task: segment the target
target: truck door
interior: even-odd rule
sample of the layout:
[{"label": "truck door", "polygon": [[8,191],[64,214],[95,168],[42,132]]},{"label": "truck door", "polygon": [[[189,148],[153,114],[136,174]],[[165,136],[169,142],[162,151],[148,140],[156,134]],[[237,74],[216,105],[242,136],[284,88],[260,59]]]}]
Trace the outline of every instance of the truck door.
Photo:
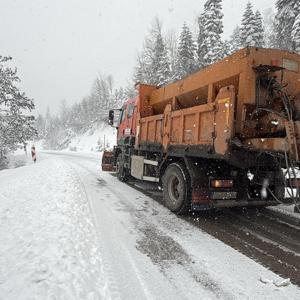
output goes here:
[{"label": "truck door", "polygon": [[118,141],[122,138],[124,137],[126,125],[126,107],[128,106],[124,105],[121,110],[120,119],[118,130],[118,135],[117,139]]},{"label": "truck door", "polygon": [[129,103],[123,106],[121,116],[120,123],[118,131],[118,140],[124,137],[131,135],[135,135],[135,125],[136,120],[135,115],[135,104],[133,103]]}]

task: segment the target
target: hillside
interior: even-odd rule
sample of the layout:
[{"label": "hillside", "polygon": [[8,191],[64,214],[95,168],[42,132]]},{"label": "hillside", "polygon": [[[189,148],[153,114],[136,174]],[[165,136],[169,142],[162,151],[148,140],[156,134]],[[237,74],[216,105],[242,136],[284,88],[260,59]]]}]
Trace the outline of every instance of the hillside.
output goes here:
[{"label": "hillside", "polygon": [[[102,123],[101,125],[94,125],[86,131],[82,133],[73,133],[66,137],[63,144],[64,146],[60,149],[54,149],[57,150],[64,150],[78,152],[99,152],[105,149],[112,149],[116,142],[116,130],[109,126]],[[38,149],[45,150],[55,150],[48,147],[44,139],[40,139],[42,140],[35,141],[35,144]]]},{"label": "hillside", "polygon": [[82,134],[75,135],[70,141],[69,145],[65,150],[75,151],[82,152],[95,152],[102,151],[105,149],[111,149],[116,143],[116,130],[109,126],[103,124],[99,126],[95,126]]}]

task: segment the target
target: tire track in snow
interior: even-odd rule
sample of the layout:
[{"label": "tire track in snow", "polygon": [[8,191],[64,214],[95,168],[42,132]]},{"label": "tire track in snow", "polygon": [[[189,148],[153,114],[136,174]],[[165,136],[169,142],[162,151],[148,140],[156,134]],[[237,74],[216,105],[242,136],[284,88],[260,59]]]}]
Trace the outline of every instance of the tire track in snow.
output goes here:
[{"label": "tire track in snow", "polygon": [[74,167],[74,163],[68,162],[69,167],[71,168],[76,175],[84,194],[89,207],[91,218],[92,216],[94,226],[93,226],[97,234],[96,235],[98,241],[97,245],[98,251],[100,255],[100,260],[101,272],[104,273],[107,284],[105,288],[106,293],[104,296],[105,299],[117,299],[115,300],[122,299],[121,295],[116,282],[115,281],[115,277],[110,267],[110,264],[104,258],[102,253],[104,252],[103,248],[103,244],[99,241],[99,238],[100,234],[98,229],[95,225],[96,222],[94,213],[93,212],[94,210],[92,202],[90,198],[89,197],[87,190],[80,174]]}]

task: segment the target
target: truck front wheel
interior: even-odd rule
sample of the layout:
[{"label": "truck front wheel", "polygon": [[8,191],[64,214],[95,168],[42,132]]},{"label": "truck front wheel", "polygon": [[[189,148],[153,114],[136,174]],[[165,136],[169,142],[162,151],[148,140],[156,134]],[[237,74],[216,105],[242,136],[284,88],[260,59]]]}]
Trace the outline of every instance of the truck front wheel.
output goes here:
[{"label": "truck front wheel", "polygon": [[171,211],[177,214],[183,214],[188,212],[190,208],[190,190],[189,178],[187,172],[182,164],[178,163],[171,163],[167,168],[163,177],[162,184],[163,182],[163,196],[165,204]]}]

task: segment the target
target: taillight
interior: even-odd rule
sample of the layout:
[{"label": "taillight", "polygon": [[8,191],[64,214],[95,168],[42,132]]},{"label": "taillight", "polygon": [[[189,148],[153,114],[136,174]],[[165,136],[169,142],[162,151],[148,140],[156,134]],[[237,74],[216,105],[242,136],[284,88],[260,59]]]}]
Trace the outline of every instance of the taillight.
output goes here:
[{"label": "taillight", "polygon": [[214,188],[229,188],[233,187],[233,180],[223,180],[213,179],[215,180],[211,180],[211,187]]}]

